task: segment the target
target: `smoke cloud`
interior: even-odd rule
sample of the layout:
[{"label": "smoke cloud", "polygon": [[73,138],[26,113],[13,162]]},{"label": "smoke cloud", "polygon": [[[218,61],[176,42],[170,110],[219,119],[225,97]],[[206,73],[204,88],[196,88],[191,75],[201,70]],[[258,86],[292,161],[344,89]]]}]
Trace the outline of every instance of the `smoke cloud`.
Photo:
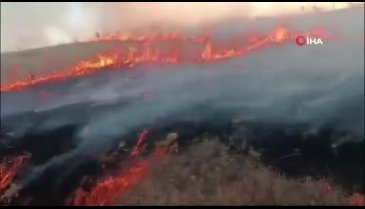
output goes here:
[{"label": "smoke cloud", "polygon": [[[194,3],[172,2],[157,3],[149,2],[141,3],[129,2],[115,3],[53,2],[30,3],[6,2],[1,2],[1,51],[8,51],[21,50],[71,42],[75,40],[86,39],[92,37],[97,32],[109,33],[122,32],[157,32],[161,30],[177,30],[207,27],[212,24],[231,18],[242,17],[250,18],[258,16],[271,16],[305,12],[313,12],[313,5],[323,10],[347,7],[349,3],[339,2],[334,3],[328,2],[304,2],[300,3],[290,2],[273,3],[267,2],[238,2],[224,3],[220,2],[206,3]],[[303,11],[301,7],[305,8]]]}]

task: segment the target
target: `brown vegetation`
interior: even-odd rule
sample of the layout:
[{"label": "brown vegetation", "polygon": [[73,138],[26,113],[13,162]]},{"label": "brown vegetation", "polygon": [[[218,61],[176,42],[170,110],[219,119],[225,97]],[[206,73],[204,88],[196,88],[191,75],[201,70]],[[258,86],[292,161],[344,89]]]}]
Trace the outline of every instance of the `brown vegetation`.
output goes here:
[{"label": "brown vegetation", "polygon": [[346,205],[350,204],[347,197],[341,193],[339,189],[333,188],[329,188],[327,183],[323,180],[313,180],[309,179],[301,180],[293,180],[279,174],[271,169],[260,164],[259,159],[253,155],[246,157],[236,156],[232,154],[220,143],[216,140],[207,140],[189,148],[184,154],[177,155],[162,163],[151,172],[151,173],[143,182],[121,198],[119,204],[124,205]]}]

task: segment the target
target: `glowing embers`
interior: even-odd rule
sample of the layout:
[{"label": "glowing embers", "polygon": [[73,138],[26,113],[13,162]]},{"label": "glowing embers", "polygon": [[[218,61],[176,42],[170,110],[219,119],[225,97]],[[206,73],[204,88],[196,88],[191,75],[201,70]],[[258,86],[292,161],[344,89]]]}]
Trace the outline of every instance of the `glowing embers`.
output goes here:
[{"label": "glowing embers", "polygon": [[16,175],[25,164],[27,163],[31,156],[30,154],[23,154],[25,155],[20,155],[13,157],[5,157],[1,163],[0,166],[0,193],[4,191],[12,182]]},{"label": "glowing embers", "polygon": [[352,206],[365,206],[365,195],[363,194],[356,193],[349,199],[351,200],[349,200]]},{"label": "glowing embers", "polygon": [[[13,157],[4,157],[0,165],[0,203],[2,204],[6,204],[6,202],[10,200],[15,194],[12,193],[12,191],[7,191],[12,184],[14,180],[19,172],[27,163],[31,157],[31,155],[27,153],[26,154],[20,155]],[[16,192],[15,189],[14,192]]]}]

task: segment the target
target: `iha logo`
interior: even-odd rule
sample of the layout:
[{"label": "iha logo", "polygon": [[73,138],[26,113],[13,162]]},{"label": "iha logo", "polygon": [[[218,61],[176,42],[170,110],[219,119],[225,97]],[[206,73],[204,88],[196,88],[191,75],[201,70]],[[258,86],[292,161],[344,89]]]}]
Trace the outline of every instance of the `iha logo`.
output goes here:
[{"label": "iha logo", "polygon": [[295,41],[298,46],[311,45],[323,45],[323,41],[319,38],[312,38],[304,36],[297,36],[295,40]]}]

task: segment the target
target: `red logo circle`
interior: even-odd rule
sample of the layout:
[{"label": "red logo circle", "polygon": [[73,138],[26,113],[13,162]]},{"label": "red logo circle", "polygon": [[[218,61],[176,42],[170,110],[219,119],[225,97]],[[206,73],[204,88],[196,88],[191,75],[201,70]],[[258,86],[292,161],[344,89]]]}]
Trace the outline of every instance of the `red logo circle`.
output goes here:
[{"label": "red logo circle", "polygon": [[306,37],[304,36],[297,36],[295,41],[298,46],[302,46],[306,44]]}]

